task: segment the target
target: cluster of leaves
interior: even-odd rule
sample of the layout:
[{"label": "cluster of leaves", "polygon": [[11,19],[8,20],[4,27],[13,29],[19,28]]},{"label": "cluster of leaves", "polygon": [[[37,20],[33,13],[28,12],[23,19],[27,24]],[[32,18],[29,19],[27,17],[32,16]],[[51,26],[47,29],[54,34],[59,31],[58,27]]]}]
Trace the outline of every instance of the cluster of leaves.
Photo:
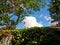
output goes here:
[{"label": "cluster of leaves", "polygon": [[49,11],[50,11],[51,18],[55,20],[56,22],[56,20],[60,20],[60,0],[51,0],[50,5]]},{"label": "cluster of leaves", "polygon": [[[10,21],[12,24],[12,21],[14,21],[14,26],[15,26],[22,20],[23,20],[24,17],[30,14],[32,14],[32,12],[37,11],[42,7],[45,5],[45,0],[0,0],[0,25],[9,25],[10,24],[11,26]],[[12,18],[14,16],[17,16],[17,20],[15,22],[15,18],[14,20],[11,20],[11,16]],[[13,16],[12,15],[9,14],[13,14]]]},{"label": "cluster of leaves", "polygon": [[7,31],[12,33],[13,37],[12,41],[12,45],[46,45],[44,44],[49,45],[56,45],[60,44],[59,41],[60,43],[60,34],[59,36],[60,32],[56,30],[59,30],[57,29],[46,27],[43,28],[42,26],[42,28],[36,27],[27,29],[17,30],[4,30],[4,32],[8,32]]}]

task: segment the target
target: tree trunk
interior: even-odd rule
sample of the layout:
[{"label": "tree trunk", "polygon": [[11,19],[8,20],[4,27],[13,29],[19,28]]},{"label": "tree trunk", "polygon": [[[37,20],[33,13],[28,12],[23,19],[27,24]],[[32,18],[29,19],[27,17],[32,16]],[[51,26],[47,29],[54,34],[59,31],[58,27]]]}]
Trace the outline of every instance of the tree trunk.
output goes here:
[{"label": "tree trunk", "polygon": [[12,45],[11,39],[12,41],[12,35],[10,35],[8,36],[4,37],[6,36],[2,37],[2,38],[0,42],[0,45]]}]

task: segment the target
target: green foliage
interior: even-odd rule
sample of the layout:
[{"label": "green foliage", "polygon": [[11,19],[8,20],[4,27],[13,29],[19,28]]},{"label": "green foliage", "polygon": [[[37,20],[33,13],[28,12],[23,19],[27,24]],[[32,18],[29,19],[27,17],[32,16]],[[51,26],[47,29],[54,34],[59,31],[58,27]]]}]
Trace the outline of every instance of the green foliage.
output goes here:
[{"label": "green foliage", "polygon": [[[14,21],[14,26],[16,27],[17,24],[24,19],[24,17],[28,15],[33,13],[35,11],[41,10],[39,9],[45,5],[45,0],[0,0],[0,25],[11,25],[9,24],[13,22],[11,21]],[[14,16],[17,16],[17,20],[15,22],[14,20],[16,19],[12,20],[10,19]],[[13,16],[9,15],[12,14],[13,14]],[[3,20],[3,24],[2,23]]]},{"label": "green foliage", "polygon": [[59,36],[60,32],[56,30],[59,30],[55,28],[54,30],[54,28],[44,27],[41,28],[37,27],[33,27],[35,28],[24,29],[20,30],[22,29],[18,30],[19,29],[13,30],[4,30],[1,32],[7,32],[7,31],[12,33],[13,37],[12,41],[12,45],[46,45],[44,44],[49,45],[56,45],[60,44],[59,42],[60,40],[60,34]]},{"label": "green foliage", "polygon": [[60,20],[60,0],[51,0],[50,5],[49,11],[50,11],[51,18],[55,20]]}]

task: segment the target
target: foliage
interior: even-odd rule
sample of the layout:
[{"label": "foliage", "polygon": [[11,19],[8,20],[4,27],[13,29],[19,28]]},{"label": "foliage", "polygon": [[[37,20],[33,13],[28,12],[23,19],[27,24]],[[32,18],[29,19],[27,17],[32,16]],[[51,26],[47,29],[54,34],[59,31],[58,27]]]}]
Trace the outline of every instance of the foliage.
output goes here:
[{"label": "foliage", "polygon": [[56,20],[60,20],[60,0],[51,0],[50,4],[50,8],[49,9],[51,18],[55,20],[56,22]]},{"label": "foliage", "polygon": [[44,44],[49,45],[59,45],[60,43],[59,44],[60,40],[60,31],[56,31],[59,29],[54,28],[56,29],[52,28],[46,27],[38,28],[40,27],[36,27],[27,29],[17,30],[19,29],[13,30],[4,30],[1,32],[11,32],[14,37],[13,37],[12,41],[12,45],[46,45]]},{"label": "foliage", "polygon": [[[0,25],[8,25],[15,26],[16,28],[16,26],[19,22],[23,20],[24,17],[28,15],[33,13],[34,11],[38,11],[39,9],[45,5],[45,0],[0,0]],[[17,16],[16,22],[15,19],[11,20],[11,19],[13,16]],[[12,15],[11,16],[11,14],[12,14]]]}]

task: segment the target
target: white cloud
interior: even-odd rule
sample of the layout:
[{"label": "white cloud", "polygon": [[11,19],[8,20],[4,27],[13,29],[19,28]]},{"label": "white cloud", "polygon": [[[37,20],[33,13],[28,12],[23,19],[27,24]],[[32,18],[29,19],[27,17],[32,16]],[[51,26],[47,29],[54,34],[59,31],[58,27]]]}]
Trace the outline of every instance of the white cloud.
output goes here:
[{"label": "white cloud", "polygon": [[41,14],[40,17],[43,17],[43,14]]},{"label": "white cloud", "polygon": [[45,16],[42,14],[40,14],[40,17],[44,17],[43,18],[48,21],[53,21],[55,19],[53,19],[49,16]]},{"label": "white cloud", "polygon": [[55,19],[53,19],[49,16],[44,16],[44,19],[48,21],[53,21]]},{"label": "white cloud", "polygon": [[48,21],[52,20],[50,19],[52,18],[48,16],[44,16],[44,19]]},{"label": "white cloud", "polygon": [[24,25],[27,29],[28,28],[36,26],[38,27],[42,27],[43,25],[37,22],[35,17],[31,16],[26,16],[24,20],[23,19]]}]

